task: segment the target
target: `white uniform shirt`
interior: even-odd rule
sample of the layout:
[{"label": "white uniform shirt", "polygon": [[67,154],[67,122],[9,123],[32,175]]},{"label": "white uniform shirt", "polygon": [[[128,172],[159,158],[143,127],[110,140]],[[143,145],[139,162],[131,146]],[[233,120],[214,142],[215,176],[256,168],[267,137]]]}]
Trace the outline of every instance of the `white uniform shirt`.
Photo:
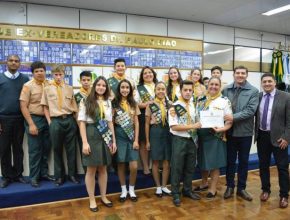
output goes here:
[{"label": "white uniform shirt", "polygon": [[[174,107],[171,107],[169,111],[169,115],[168,120],[170,128],[170,132],[174,135],[180,136],[183,137],[190,137],[190,133],[189,135],[188,131],[173,131],[171,127],[171,126],[178,125],[183,125],[181,124],[187,125],[188,123],[187,121],[183,121],[180,119],[175,111]],[[191,120],[190,124],[192,124],[196,122],[196,113],[194,105],[192,101],[189,101],[190,105],[189,107]],[[173,105],[181,104],[186,110],[186,104],[178,100]]]},{"label": "white uniform shirt", "polygon": [[[95,123],[95,119],[93,119],[87,115],[86,114],[86,108],[84,104],[83,99],[80,103],[78,117],[78,121],[85,121],[87,123]],[[103,101],[104,106],[104,110],[105,120],[110,121],[112,121],[112,108],[111,101],[107,100],[108,101]],[[99,101],[98,102],[99,104]]]}]

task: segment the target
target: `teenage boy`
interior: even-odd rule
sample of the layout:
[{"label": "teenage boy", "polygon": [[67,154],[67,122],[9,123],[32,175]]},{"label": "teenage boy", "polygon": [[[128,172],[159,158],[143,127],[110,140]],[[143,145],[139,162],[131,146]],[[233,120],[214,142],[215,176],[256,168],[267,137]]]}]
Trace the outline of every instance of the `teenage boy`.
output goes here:
[{"label": "teenage boy", "polygon": [[45,64],[39,61],[36,61],[31,64],[31,70],[33,77],[33,79],[26,83],[24,85],[21,92],[20,98],[20,105],[22,113],[25,119],[25,128],[27,135],[28,140],[29,160],[29,168],[30,172],[29,174],[32,187],[40,187],[39,182],[41,179],[53,181],[55,179],[48,175],[48,158],[51,146],[49,135],[49,127],[46,119],[44,113],[43,106],[40,104],[43,92],[44,87],[50,85],[46,79],[46,68]]},{"label": "teenage boy", "polygon": [[74,98],[73,88],[64,82],[65,73],[63,65],[55,65],[52,69],[52,73],[53,79],[50,85],[44,88],[41,103],[44,107],[44,113],[48,121],[52,147],[54,151],[54,173],[56,180],[55,184],[58,186],[62,185],[64,183],[65,171],[63,161],[63,145],[66,151],[67,157],[68,175],[68,179],[72,182],[78,184],[79,180],[75,177],[76,173],[76,140],[77,124],[74,118],[74,115],[77,111],[77,105]]}]

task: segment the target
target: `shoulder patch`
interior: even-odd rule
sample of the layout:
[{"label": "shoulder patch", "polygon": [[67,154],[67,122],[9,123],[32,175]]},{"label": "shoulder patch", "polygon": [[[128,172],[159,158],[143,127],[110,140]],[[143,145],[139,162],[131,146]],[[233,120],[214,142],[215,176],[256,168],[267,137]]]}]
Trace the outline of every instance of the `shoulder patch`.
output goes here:
[{"label": "shoulder patch", "polygon": [[170,108],[169,111],[170,116],[175,117],[176,115],[175,109],[174,108]]}]

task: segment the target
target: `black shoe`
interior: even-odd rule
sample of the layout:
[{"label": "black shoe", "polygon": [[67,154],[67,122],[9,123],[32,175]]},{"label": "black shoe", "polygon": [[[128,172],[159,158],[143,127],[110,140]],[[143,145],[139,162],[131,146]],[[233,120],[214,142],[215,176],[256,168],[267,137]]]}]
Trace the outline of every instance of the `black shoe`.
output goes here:
[{"label": "black shoe", "polygon": [[155,193],[156,196],[160,198],[163,196],[163,193]]},{"label": "black shoe", "polygon": [[74,176],[70,176],[69,175],[68,180],[76,184],[80,184],[80,181]]},{"label": "black shoe", "polygon": [[214,194],[210,192],[208,192],[206,196],[207,199],[211,199],[216,198],[214,197],[218,194],[217,193],[216,191]]},{"label": "black shoe", "polygon": [[56,178],[55,184],[56,186],[60,186],[63,185],[64,181],[62,178],[58,178],[57,180]]},{"label": "black shoe", "polygon": [[128,196],[122,197],[120,195],[119,200],[121,203],[122,203],[126,201],[127,197]]},{"label": "black shoe", "polygon": [[176,196],[173,196],[173,203],[176,207],[180,207],[181,202],[180,201],[180,197],[178,195],[174,195]]},{"label": "black shoe", "polygon": [[41,177],[42,180],[49,181],[55,181],[56,179],[52,176],[49,175],[45,175]]},{"label": "black shoe", "polygon": [[11,182],[11,180],[6,178],[3,178],[3,179],[0,185],[1,188],[6,188]]},{"label": "black shoe", "polygon": [[253,200],[252,196],[245,190],[241,190],[237,191],[237,196],[238,196],[244,199],[244,200],[251,201]]},{"label": "black shoe", "polygon": [[232,197],[233,197],[234,192],[234,188],[228,187],[227,188],[224,194],[224,199],[228,199]]},{"label": "black shoe", "polygon": [[36,180],[31,180],[31,186],[36,188],[40,187],[40,185],[38,181]]},{"label": "black shoe", "polygon": [[99,210],[98,206],[97,206],[93,208],[89,208],[91,212],[98,212]]},{"label": "black shoe", "polygon": [[107,203],[105,203],[101,198],[101,203],[107,207],[109,208],[113,207],[113,203],[111,201]]},{"label": "black shoe", "polygon": [[206,191],[208,188],[208,186],[204,186],[204,187],[199,186],[195,188],[194,187],[193,191],[196,192]]},{"label": "black shoe", "polygon": [[16,182],[24,183],[22,184],[26,184],[29,182],[22,176],[18,177],[14,179]]},{"label": "black shoe", "polygon": [[197,193],[191,192],[187,192],[189,193],[183,193],[183,196],[186,197],[187,197],[193,200],[200,200],[201,198]]},{"label": "black shoe", "polygon": [[138,197],[137,196],[133,196],[129,195],[131,201],[133,202],[137,202],[138,201]]}]

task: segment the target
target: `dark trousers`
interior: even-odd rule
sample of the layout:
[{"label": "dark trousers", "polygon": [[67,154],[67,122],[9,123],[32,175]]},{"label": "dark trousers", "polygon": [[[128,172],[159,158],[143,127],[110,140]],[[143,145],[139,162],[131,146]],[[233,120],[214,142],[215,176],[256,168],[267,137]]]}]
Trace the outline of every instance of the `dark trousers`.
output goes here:
[{"label": "dark trousers", "polygon": [[180,185],[181,177],[183,177],[183,193],[187,193],[191,192],[192,188],[192,180],[195,168],[196,162],[196,153],[197,151],[196,146],[192,139],[185,138],[174,135],[173,134],[172,144],[172,148],[171,169],[171,181],[172,195],[176,195],[180,194],[180,189],[179,191]]},{"label": "dark trousers", "polygon": [[40,179],[41,175],[42,176],[48,175],[48,156],[51,149],[51,144],[49,134],[49,127],[46,118],[43,116],[31,115],[32,119],[34,123],[38,129],[38,135],[33,135],[29,134],[29,127],[26,121],[25,122],[25,128],[27,135],[28,141],[29,157],[29,161],[30,179],[35,181]]},{"label": "dark trousers", "polygon": [[288,148],[282,150],[281,148],[273,146],[271,142],[270,132],[267,132],[259,130],[257,142],[258,155],[259,159],[259,165],[260,177],[262,185],[262,190],[266,192],[270,192],[270,186],[271,188],[270,179],[270,172],[269,170],[271,158],[271,154],[273,154],[276,164],[278,171],[279,181],[280,193],[280,197],[284,197],[288,198],[289,184],[289,173]]},{"label": "dark trousers", "polygon": [[[22,176],[23,168],[23,147],[24,125],[24,121],[22,117],[15,118],[1,118],[0,121],[1,126],[0,137],[0,152],[1,166],[2,174],[3,178],[10,179],[12,180],[18,177]],[[13,157],[13,162],[12,160]]]},{"label": "dark trousers", "polygon": [[77,125],[75,120],[71,114],[65,118],[57,117],[51,118],[51,123],[49,128],[51,141],[54,154],[54,174],[56,179],[60,178],[64,178],[65,174],[64,164],[63,159],[63,146],[65,147],[67,158],[68,175],[73,177],[76,173],[76,139]]},{"label": "dark trousers", "polygon": [[248,166],[249,154],[251,146],[252,140],[252,136],[244,137],[238,137],[228,136],[227,139],[227,163],[226,176],[227,186],[233,188],[235,187],[235,183],[236,161],[238,157],[238,171],[237,169],[238,177],[238,182],[237,187],[238,191],[243,190],[246,188],[246,184],[248,172]]}]

